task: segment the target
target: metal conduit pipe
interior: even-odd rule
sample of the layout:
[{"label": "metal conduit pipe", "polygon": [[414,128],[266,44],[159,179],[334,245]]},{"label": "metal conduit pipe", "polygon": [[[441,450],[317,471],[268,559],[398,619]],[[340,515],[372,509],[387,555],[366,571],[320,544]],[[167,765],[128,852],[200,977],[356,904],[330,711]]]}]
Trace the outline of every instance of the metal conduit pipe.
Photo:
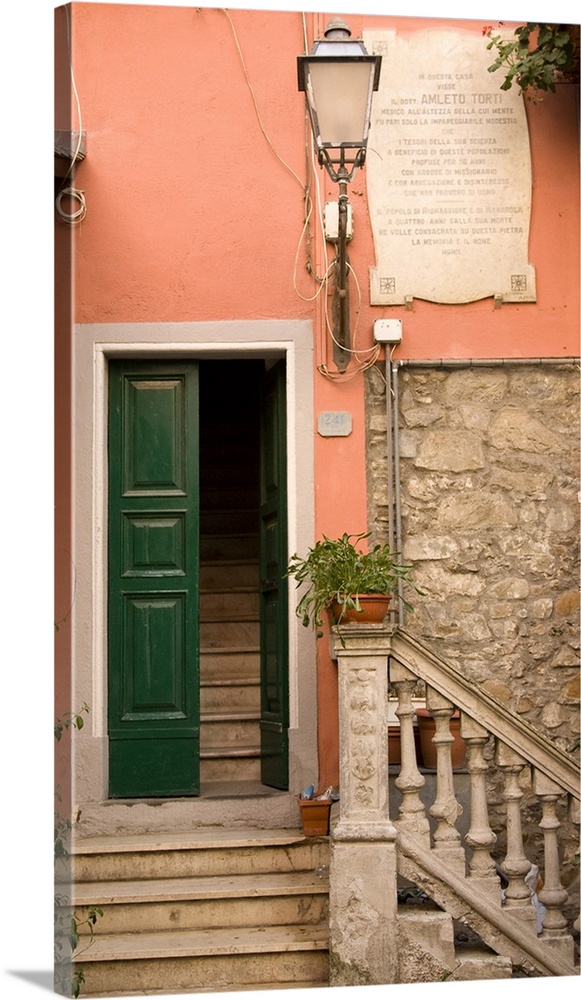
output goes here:
[{"label": "metal conduit pipe", "polygon": [[[386,352],[385,372],[386,392],[386,411],[387,475],[388,534],[388,543],[392,552],[396,550],[395,540],[394,511],[394,429],[398,422],[394,420],[393,409],[392,366],[389,352]],[[394,614],[396,614],[398,623],[402,624],[400,617],[400,602],[398,598],[398,607],[390,609],[390,620],[393,625]]]},{"label": "metal conduit pipe", "polygon": [[[526,365],[581,365],[581,359],[577,357],[557,358],[446,359],[399,359],[393,362],[386,351],[386,401],[387,435],[388,536],[390,548],[401,554],[402,548],[401,500],[399,429],[398,370],[403,367],[453,368],[458,369],[476,367],[492,367]],[[403,583],[398,581],[397,624],[404,625]]]},{"label": "metal conduit pipe", "polygon": [[392,363],[394,367],[446,367],[459,368],[528,365],[563,365],[572,364],[580,365],[581,359],[577,357],[552,358],[525,358],[441,359],[422,360],[412,359],[398,359]]}]

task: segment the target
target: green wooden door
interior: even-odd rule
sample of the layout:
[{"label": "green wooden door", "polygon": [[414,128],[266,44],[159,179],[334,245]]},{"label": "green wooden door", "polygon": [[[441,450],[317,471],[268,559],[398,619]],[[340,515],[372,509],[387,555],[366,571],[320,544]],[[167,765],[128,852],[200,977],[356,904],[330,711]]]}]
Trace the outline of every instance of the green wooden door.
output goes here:
[{"label": "green wooden door", "polygon": [[285,368],[284,362],[280,362],[265,375],[262,394],[261,418],[260,547],[261,700],[261,780],[264,784],[281,789],[288,789],[288,620],[286,568],[287,562],[286,497],[286,435]]},{"label": "green wooden door", "polygon": [[199,794],[198,483],[198,372],[196,363],[136,363],[117,361],[110,363],[109,450],[109,541],[108,660],[109,788],[110,797],[152,797]]}]

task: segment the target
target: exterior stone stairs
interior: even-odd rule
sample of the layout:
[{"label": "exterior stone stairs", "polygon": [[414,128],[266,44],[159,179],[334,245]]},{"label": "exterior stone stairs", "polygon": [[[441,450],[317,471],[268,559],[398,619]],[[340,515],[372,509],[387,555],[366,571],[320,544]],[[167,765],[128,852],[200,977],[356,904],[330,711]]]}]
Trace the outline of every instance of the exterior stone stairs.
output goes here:
[{"label": "exterior stone stairs", "polygon": [[[305,838],[299,830],[229,830],[217,827],[200,829],[191,834],[167,833],[82,838],[76,841],[71,860],[72,886],[58,888],[68,898],[80,924],[92,906],[102,909],[91,934],[81,934],[73,964],[84,971],[83,997],[101,997],[175,992],[186,993],[321,987],[329,986],[329,866],[332,850],[330,837]],[[425,895],[411,904],[405,892],[398,908],[398,944],[401,983],[497,979],[513,977],[512,959],[497,954],[473,933]]]},{"label": "exterior stone stairs", "polygon": [[298,830],[228,831],[222,828],[204,828],[191,835],[173,834],[87,838],[76,842],[72,858],[72,885],[69,898],[80,921],[92,905],[104,910],[94,925],[94,935],[81,937],[73,960],[84,972],[83,996],[113,996],[181,992],[212,992],[245,989],[302,988],[328,985],[328,838],[307,839]]},{"label": "exterior stone stairs", "polygon": [[[347,625],[334,629],[334,651],[338,660],[341,743],[341,815],[335,838],[330,870],[331,985],[354,985],[352,966],[356,961],[358,982],[366,973],[368,982],[436,982],[445,979],[528,978],[578,975],[578,881],[573,854],[579,820],[579,772],[576,760],[472,683],[401,626]],[[419,767],[413,730],[414,698],[418,680],[426,684],[426,706],[435,723],[436,767],[431,775]],[[372,740],[360,740],[361,730],[374,735],[389,731],[389,700],[395,693],[400,729],[401,766],[393,781],[387,755],[371,753]],[[403,880],[427,901],[426,913],[396,907],[393,886]],[[458,774],[453,767],[451,719],[460,712],[460,734],[466,746],[466,771]],[[538,835],[524,839],[522,815],[538,824]],[[367,818],[362,818],[360,773],[366,774]],[[378,865],[385,865],[386,894],[376,893]],[[351,886],[359,914],[358,929],[353,926]],[[387,783],[396,787],[400,801],[384,794]],[[384,929],[383,947],[376,947],[378,925]],[[359,705],[365,705],[366,716],[356,717]],[[449,945],[454,928],[454,952]]]}]

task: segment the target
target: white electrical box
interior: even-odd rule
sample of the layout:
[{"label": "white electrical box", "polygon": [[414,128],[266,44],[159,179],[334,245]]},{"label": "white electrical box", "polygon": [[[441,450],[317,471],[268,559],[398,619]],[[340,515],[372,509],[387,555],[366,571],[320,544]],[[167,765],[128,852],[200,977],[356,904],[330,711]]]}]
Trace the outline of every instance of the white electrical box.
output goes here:
[{"label": "white electrical box", "polygon": [[[337,242],[339,238],[339,209],[338,202],[327,202],[324,208],[324,222],[325,238],[331,242]],[[352,214],[352,207],[350,203],[347,206],[347,224],[346,239],[351,240],[353,235]]]},{"label": "white electrical box", "polygon": [[395,344],[401,342],[402,336],[402,321],[395,319],[380,319],[374,321],[374,338],[377,343]]}]

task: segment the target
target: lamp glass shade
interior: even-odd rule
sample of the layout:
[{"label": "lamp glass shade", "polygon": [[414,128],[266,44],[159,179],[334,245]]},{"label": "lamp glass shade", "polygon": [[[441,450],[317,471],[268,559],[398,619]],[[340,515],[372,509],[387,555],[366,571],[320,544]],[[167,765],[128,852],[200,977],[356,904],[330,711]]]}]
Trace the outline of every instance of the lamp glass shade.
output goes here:
[{"label": "lamp glass shade", "polygon": [[369,126],[369,114],[375,66],[371,60],[359,59],[355,61],[346,61],[328,58],[320,59],[309,59],[307,78],[307,95],[317,132],[315,138],[318,145],[335,147],[348,146],[362,146],[366,145]]}]

